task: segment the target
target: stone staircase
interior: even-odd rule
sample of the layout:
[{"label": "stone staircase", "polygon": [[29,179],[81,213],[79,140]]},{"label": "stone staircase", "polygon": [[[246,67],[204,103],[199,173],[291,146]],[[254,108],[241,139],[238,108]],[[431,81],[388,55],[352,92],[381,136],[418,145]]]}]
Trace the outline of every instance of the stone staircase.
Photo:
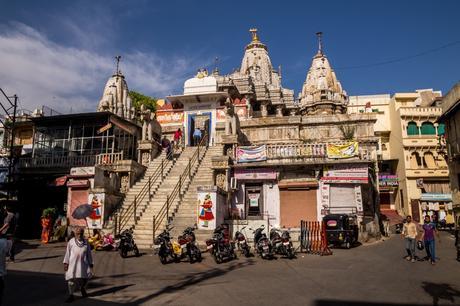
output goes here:
[{"label": "stone staircase", "polygon": [[[198,200],[197,191],[197,187],[214,185],[212,162],[212,156],[221,156],[223,152],[223,146],[213,146],[208,149],[188,189],[184,194],[181,202],[172,218],[171,226],[172,228],[171,233],[171,237],[176,238],[182,233],[184,229],[190,226],[195,226],[197,222],[197,198]],[[195,233],[197,241],[201,247],[206,239],[211,238],[212,231],[204,230],[196,230]]]},{"label": "stone staircase", "polygon": [[[165,205],[168,196],[172,193],[178,182],[181,175],[185,175],[182,185],[181,194],[184,194],[187,190],[197,171],[200,166],[200,162],[196,162],[191,168],[190,171],[191,179],[187,173],[184,173],[191,158],[197,150],[197,147],[186,147],[178,159],[166,178],[165,178],[152,199],[147,204],[147,208],[145,209],[134,227],[134,236],[137,246],[141,249],[148,249],[152,248],[153,242],[153,219]],[[175,199],[170,202],[169,216],[172,217],[175,210],[180,203],[179,195]],[[160,224],[156,224],[157,229],[156,234],[160,233],[166,226],[168,219],[164,217]],[[199,161],[207,154],[207,147],[200,147]]]},{"label": "stone staircase", "polygon": [[135,197],[139,195],[140,191],[145,188],[148,189],[148,181],[153,175],[161,171],[161,165],[163,162],[163,175],[154,180],[151,181],[150,192],[150,198],[146,194],[143,199],[136,201],[136,217],[139,218],[143,213],[146,208],[151,197],[155,195],[164,178],[169,174],[175,163],[175,159],[180,156],[181,150],[174,153],[174,159],[168,160],[166,158],[166,152],[162,152],[158,157],[151,161],[142,178],[135,183],[126,194],[119,212],[121,216],[126,215],[126,216],[130,215],[131,217],[125,221],[122,219],[121,224],[119,224],[119,232],[134,226],[134,218],[133,214],[134,210],[133,203]]}]

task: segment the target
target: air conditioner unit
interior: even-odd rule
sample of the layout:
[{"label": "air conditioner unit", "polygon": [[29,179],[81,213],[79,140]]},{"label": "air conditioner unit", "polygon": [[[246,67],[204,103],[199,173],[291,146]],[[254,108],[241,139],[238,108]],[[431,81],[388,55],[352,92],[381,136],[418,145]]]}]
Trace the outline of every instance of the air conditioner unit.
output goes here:
[{"label": "air conditioner unit", "polygon": [[233,191],[234,190],[238,189],[238,183],[236,178],[235,177],[231,177],[230,183],[230,187]]}]

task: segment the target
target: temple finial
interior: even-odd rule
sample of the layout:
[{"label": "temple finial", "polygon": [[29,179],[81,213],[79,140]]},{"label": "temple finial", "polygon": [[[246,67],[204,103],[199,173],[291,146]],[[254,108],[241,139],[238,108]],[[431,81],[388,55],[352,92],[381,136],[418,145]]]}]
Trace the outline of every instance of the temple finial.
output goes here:
[{"label": "temple finial", "polygon": [[121,56],[117,55],[119,56],[115,56],[116,64],[116,75],[120,75],[121,74],[119,69],[119,65],[121,58]]},{"label": "temple finial", "polygon": [[316,34],[318,38],[318,54],[323,55],[322,40],[322,34],[324,33],[320,32],[317,32]]},{"label": "temple finial", "polygon": [[259,42],[259,37],[258,39],[257,30],[258,32],[257,28],[252,28],[248,31],[251,32],[252,38],[252,42]]}]

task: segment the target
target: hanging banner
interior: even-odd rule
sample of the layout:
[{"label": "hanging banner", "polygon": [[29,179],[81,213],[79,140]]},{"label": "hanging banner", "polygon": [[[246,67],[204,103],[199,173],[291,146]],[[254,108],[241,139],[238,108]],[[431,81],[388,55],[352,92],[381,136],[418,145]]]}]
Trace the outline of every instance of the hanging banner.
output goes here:
[{"label": "hanging banner", "polygon": [[327,157],[333,159],[339,159],[350,158],[358,155],[358,142],[354,141],[356,142],[351,142],[344,144],[327,144]]},{"label": "hanging banner", "polygon": [[91,229],[102,229],[103,225],[104,213],[104,206],[105,194],[103,193],[89,193],[88,198],[88,202],[91,206],[92,207],[92,211],[90,215],[87,219],[88,228]]},{"label": "hanging banner", "polygon": [[168,110],[170,111],[162,111],[158,110],[156,113],[156,118],[158,122],[162,125],[167,124],[183,124],[184,118],[184,113],[182,110],[178,111]]},{"label": "hanging banner", "polygon": [[240,163],[252,162],[263,161],[267,160],[266,152],[266,148],[265,144],[260,146],[249,146],[237,147],[236,152],[237,162]]}]

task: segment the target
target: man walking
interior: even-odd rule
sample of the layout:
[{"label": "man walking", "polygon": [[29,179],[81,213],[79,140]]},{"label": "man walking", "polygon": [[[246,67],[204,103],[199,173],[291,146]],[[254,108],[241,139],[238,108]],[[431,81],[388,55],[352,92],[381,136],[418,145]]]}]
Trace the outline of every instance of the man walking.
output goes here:
[{"label": "man walking", "polygon": [[434,236],[436,232],[436,234],[439,242],[439,235],[436,229],[436,225],[432,222],[431,223],[430,217],[429,215],[425,215],[424,219],[424,223],[422,227],[423,229],[423,238],[424,244],[428,259],[429,259],[432,265],[434,265],[436,260],[435,251],[435,238]]},{"label": "man walking", "polygon": [[16,229],[16,221],[15,214],[13,213],[8,205],[5,205],[4,209],[6,214],[3,223],[2,227],[0,229],[0,236],[7,239],[8,247],[7,253],[9,256],[11,261],[14,261],[14,236]]},{"label": "man walking", "polygon": [[201,130],[197,127],[196,127],[193,134],[194,144],[194,146],[198,146],[201,140],[202,135]]},{"label": "man walking", "polygon": [[405,242],[405,248],[408,255],[405,258],[405,259],[414,263],[415,261],[415,251],[417,232],[417,226],[412,220],[411,216],[407,216],[406,218],[406,222],[403,226],[403,230],[401,234],[402,238],[404,238]]},{"label": "man walking", "polygon": [[69,296],[66,302],[72,302],[74,299],[74,291],[80,290],[82,297],[87,297],[86,287],[88,280],[92,275],[93,262],[92,258],[90,245],[84,237],[84,228],[77,228],[75,231],[75,237],[69,240],[66,251],[63,263],[64,262],[65,278],[68,283]]}]

